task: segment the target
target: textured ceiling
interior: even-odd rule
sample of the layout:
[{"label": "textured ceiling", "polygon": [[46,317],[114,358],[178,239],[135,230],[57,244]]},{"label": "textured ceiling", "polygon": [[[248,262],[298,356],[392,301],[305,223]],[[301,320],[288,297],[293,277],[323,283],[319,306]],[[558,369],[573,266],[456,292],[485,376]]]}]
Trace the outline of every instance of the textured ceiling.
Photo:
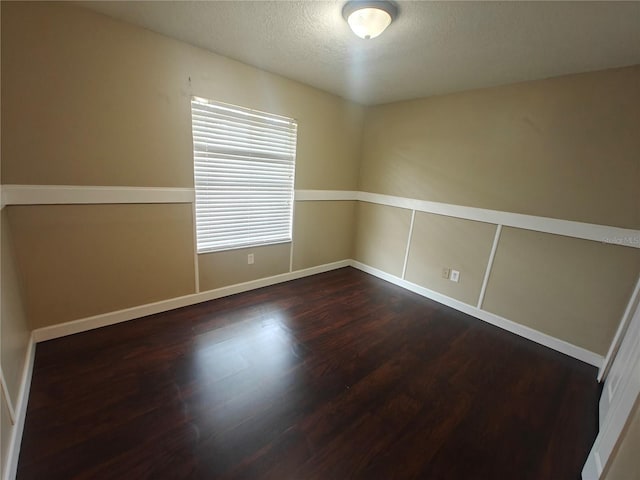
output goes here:
[{"label": "textured ceiling", "polygon": [[85,7],[316,87],[363,104],[375,104],[574,73],[636,64],[640,64],[640,2],[396,2],[399,8],[399,17],[379,38],[364,41],[355,36],[341,16],[342,2],[329,1],[139,2],[110,2],[81,2]]}]

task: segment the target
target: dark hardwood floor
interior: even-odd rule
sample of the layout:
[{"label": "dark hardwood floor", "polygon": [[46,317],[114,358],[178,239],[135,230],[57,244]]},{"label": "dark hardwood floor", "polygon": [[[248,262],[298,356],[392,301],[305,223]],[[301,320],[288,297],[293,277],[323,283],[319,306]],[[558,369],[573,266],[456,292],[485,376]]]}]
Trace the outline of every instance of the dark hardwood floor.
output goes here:
[{"label": "dark hardwood floor", "polygon": [[598,387],[595,368],[533,343],[353,269],[347,268],[47,342],[38,345],[18,471],[18,479],[218,479],[577,479],[596,434]]}]

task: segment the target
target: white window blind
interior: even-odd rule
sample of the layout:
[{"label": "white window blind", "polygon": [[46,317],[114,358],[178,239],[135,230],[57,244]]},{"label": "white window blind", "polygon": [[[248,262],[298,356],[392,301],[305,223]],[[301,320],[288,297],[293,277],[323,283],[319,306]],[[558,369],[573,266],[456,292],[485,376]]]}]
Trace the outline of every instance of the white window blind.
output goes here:
[{"label": "white window blind", "polygon": [[297,123],[293,119],[194,97],[191,102],[196,200],[196,224],[198,253],[291,241],[292,217],[297,130]]}]

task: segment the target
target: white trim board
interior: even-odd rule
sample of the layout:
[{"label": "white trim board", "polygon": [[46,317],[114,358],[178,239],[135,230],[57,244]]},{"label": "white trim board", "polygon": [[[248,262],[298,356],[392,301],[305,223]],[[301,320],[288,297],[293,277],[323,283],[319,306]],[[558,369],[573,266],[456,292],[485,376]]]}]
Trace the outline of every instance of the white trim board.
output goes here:
[{"label": "white trim board", "polygon": [[195,293],[200,293],[200,284],[199,265],[199,261],[197,245],[197,231],[196,206],[195,202],[191,202],[192,220],[192,227],[193,249],[194,271],[194,275]]},{"label": "white trim board", "polygon": [[9,393],[8,387],[6,383],[2,367],[0,364],[0,382],[2,391],[2,395],[5,401],[9,415],[11,425],[15,424],[16,419],[14,405],[13,407],[13,402]]},{"label": "white trim board", "polygon": [[358,200],[359,194],[362,193],[357,191],[335,190],[295,190],[295,201],[353,201]]},{"label": "white trim board", "polygon": [[485,295],[494,261],[502,229],[502,225],[497,225],[491,250],[484,276],[479,297],[477,304],[477,308],[481,309],[483,304]]},{"label": "white trim board", "polygon": [[22,439],[33,370],[36,348],[33,333],[29,340],[24,362],[15,414],[16,416],[15,423],[11,428],[9,443],[7,450],[6,461],[3,480],[14,480],[16,475],[20,450]]},{"label": "white trim board", "polygon": [[413,234],[415,219],[415,215],[416,211],[412,210],[410,223],[405,250],[403,265],[402,274],[402,279],[404,279],[406,275],[406,270],[407,270],[412,238]]},{"label": "white trim board", "polygon": [[602,356],[593,352],[512,321],[478,308],[418,285],[352,259],[351,266],[364,272],[372,275],[442,304],[525,338],[599,368],[601,367],[603,360]]},{"label": "white trim board", "polygon": [[107,204],[166,203],[194,203],[195,194],[193,188],[128,187],[110,186],[79,186],[57,185],[22,185],[4,184],[2,188],[2,205],[39,205],[62,204]]},{"label": "white trim board", "polygon": [[296,190],[296,201],[315,200],[354,200],[442,215],[529,230],[635,248],[640,248],[640,230],[638,230],[545,217],[536,216],[457,205],[368,192],[311,190]]},{"label": "white trim board", "polygon": [[110,325],[199,303],[280,283],[321,273],[345,267],[350,265],[351,260],[340,261],[246,282],[216,289],[152,303],[76,320],[52,326],[35,329],[33,335],[35,342],[41,342]]},{"label": "white trim board", "polygon": [[609,369],[623,340],[626,329],[637,306],[640,301],[640,276],[639,276],[632,294],[617,328],[614,338],[611,343],[607,353],[604,359],[603,365],[599,373],[597,380],[601,382],[605,380],[608,374]]}]

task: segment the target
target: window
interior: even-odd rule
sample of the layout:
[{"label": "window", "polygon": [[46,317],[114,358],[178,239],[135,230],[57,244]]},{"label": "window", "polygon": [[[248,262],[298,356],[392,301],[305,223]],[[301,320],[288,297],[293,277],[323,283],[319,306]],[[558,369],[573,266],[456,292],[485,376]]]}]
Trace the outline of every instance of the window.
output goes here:
[{"label": "window", "polygon": [[197,251],[201,253],[291,241],[297,125],[294,119],[194,97],[191,101],[196,201]]}]

